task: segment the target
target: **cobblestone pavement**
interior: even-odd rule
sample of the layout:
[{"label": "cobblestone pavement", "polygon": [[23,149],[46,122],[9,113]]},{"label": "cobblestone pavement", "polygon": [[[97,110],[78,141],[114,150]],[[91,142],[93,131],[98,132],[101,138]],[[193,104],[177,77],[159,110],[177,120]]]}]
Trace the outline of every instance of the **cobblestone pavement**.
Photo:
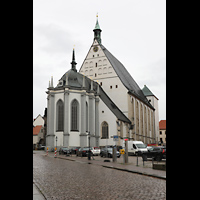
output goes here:
[{"label": "cobblestone pavement", "polygon": [[40,188],[41,192],[45,195],[46,199],[73,199],[84,199],[99,200],[97,199],[106,200],[122,199],[147,200],[151,200],[149,199],[158,200],[156,199],[162,200],[166,199],[166,181],[160,179],[144,176],[102,167],[102,166],[84,163],[80,161],[72,161],[55,158],[51,157],[47,157],[38,152],[33,155],[33,180],[36,185]]}]

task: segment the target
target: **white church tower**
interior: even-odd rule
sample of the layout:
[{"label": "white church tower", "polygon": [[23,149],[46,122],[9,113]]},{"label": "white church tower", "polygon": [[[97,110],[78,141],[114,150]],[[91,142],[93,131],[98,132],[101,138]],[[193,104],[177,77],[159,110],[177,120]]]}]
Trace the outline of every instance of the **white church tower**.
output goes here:
[{"label": "white church tower", "polygon": [[[124,115],[128,117],[131,122],[131,126],[127,126],[124,130],[120,129],[120,124],[118,123],[118,134],[123,140],[124,136],[124,133],[126,133],[125,137],[129,138],[129,140],[142,140],[145,144],[158,142],[156,136],[156,132],[157,122],[155,122],[155,109],[151,103],[148,100],[138,85],[120,61],[111,54],[102,44],[101,38],[101,34],[102,30],[100,28],[97,15],[96,24],[94,30],[94,40],[84,61],[80,69],[80,73],[85,74],[85,76],[89,77],[100,84],[103,89],[107,94],[123,113]],[[104,110],[101,110],[100,113],[105,112]],[[120,141],[118,144],[121,145]]]}]

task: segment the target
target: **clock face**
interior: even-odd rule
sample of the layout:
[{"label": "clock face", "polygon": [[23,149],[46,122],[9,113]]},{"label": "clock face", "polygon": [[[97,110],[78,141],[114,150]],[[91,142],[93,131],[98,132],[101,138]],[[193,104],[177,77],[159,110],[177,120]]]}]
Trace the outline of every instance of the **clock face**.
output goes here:
[{"label": "clock face", "polygon": [[98,47],[96,46],[94,46],[93,49],[94,52],[97,52],[98,51]]}]

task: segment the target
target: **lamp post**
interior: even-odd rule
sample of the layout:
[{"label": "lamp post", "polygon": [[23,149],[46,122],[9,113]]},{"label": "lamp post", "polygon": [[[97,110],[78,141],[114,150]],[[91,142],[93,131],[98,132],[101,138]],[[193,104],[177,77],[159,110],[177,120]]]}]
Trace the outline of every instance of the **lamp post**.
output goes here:
[{"label": "lamp post", "polygon": [[90,147],[90,131],[88,131],[88,134],[89,146],[88,159],[89,160],[91,160]]},{"label": "lamp post", "polygon": [[57,149],[57,135],[56,137],[56,151]]}]

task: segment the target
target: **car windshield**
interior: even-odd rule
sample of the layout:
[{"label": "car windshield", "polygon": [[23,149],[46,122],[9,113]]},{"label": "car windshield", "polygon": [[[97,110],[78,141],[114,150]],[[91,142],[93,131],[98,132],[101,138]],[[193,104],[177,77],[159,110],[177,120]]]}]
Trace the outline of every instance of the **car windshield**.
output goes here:
[{"label": "car windshield", "polygon": [[146,148],[146,145],[144,144],[137,144],[135,145],[139,148]]},{"label": "car windshield", "polygon": [[94,147],[95,150],[99,150],[99,148],[98,147]]},{"label": "car windshield", "polygon": [[107,148],[108,152],[112,152],[112,148]]},{"label": "car windshield", "polygon": [[84,150],[89,150],[89,147],[85,147],[85,148],[82,149]]},{"label": "car windshield", "polygon": [[68,150],[68,148],[67,147],[63,147],[62,150]]}]

